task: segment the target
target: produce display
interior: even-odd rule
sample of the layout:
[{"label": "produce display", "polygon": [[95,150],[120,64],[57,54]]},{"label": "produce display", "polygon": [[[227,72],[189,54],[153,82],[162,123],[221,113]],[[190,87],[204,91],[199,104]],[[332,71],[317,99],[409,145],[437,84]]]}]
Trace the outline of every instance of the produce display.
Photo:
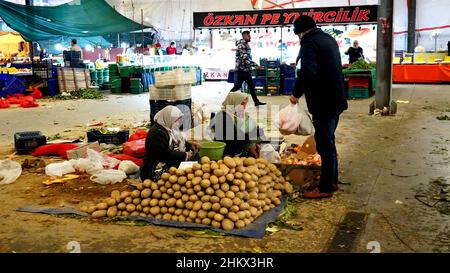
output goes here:
[{"label": "produce display", "polygon": [[30,69],[24,68],[6,67],[1,67],[0,70],[0,75],[1,73],[8,74],[27,73],[30,73],[31,71]]},{"label": "produce display", "polygon": [[82,211],[89,213],[94,218],[124,216],[138,216],[149,217],[208,225],[226,230],[246,227],[265,212],[281,204],[283,193],[293,193],[293,187],[289,182],[289,178],[284,178],[276,166],[263,159],[228,157],[218,161],[212,161],[207,157],[202,157],[200,161],[185,169],[170,168],[169,172],[162,174],[161,179],[156,182],[147,179],[138,185],[134,191],[113,191],[110,197],[96,205],[80,207]]},{"label": "produce display", "polygon": [[361,59],[351,64],[347,69],[348,70],[368,70],[372,69],[376,67],[376,65],[372,63],[367,63],[365,60]]},{"label": "produce display", "polygon": [[301,150],[302,146],[303,145],[297,145],[287,150],[281,157],[281,163],[283,164],[292,165],[313,166],[321,166],[321,158],[319,154],[318,153],[306,155],[302,154]]}]

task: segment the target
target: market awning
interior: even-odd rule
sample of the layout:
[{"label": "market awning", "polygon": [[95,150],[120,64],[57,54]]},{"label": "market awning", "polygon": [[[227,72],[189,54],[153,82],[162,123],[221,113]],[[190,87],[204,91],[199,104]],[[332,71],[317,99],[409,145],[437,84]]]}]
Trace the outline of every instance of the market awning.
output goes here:
[{"label": "market awning", "polygon": [[[39,41],[53,39],[63,36],[74,37],[86,37],[101,36],[114,33],[122,33],[140,30],[143,26],[123,16],[103,0],[76,0],[62,5],[50,7],[20,5],[2,0],[0,0],[0,16],[6,23],[10,27],[21,34],[27,41]],[[144,25],[145,29],[150,27]]]}]

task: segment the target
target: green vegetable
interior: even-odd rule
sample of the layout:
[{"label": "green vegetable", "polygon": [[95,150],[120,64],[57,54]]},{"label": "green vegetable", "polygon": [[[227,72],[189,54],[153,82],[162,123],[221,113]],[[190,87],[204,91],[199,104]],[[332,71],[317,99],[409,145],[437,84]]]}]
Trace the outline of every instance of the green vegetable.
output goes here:
[{"label": "green vegetable", "polygon": [[376,64],[372,63],[367,63],[365,60],[361,59],[351,64],[347,70],[370,70],[376,67]]},{"label": "green vegetable", "polygon": [[56,96],[55,95],[55,99],[60,100],[81,99],[103,99],[104,95],[99,91],[95,89],[85,88],[87,89],[81,89],[68,93],[60,94]]}]

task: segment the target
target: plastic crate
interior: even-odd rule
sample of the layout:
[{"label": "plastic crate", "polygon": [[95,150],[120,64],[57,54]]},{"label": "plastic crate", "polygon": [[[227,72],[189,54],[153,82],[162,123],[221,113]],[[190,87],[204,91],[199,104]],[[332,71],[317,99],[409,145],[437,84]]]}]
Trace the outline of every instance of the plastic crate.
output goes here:
[{"label": "plastic crate", "polygon": [[266,83],[267,86],[272,86],[279,87],[281,82],[280,79],[281,78],[267,78]]},{"label": "plastic crate", "polygon": [[37,148],[41,146],[46,145],[46,136],[45,136],[39,131],[30,131],[26,132],[19,132],[14,134],[14,138],[15,148],[18,154],[28,154],[32,152]]},{"label": "plastic crate", "polygon": [[291,95],[293,91],[295,84],[296,79],[294,78],[284,78],[282,81],[280,93],[284,95]]},{"label": "plastic crate", "polygon": [[120,145],[128,141],[129,135],[129,130],[125,130],[118,132],[114,134],[102,134],[99,130],[93,129],[87,132],[87,136],[88,142],[93,142],[97,141],[100,143],[102,143]]},{"label": "plastic crate", "polygon": [[150,95],[150,99],[155,101],[162,100],[174,100],[174,101],[191,99],[191,93],[192,95],[191,88],[192,90],[191,85],[178,85],[174,86],[170,86],[162,88],[157,88],[153,86],[150,86],[149,91]]},{"label": "plastic crate", "polygon": [[280,76],[280,70],[278,69],[267,69],[266,72],[266,77],[275,78],[281,77]]},{"label": "plastic crate", "polygon": [[278,68],[280,65],[280,61],[278,60],[271,60],[267,61],[267,62],[266,66],[270,68]]},{"label": "plastic crate", "polygon": [[21,94],[25,92],[26,86],[25,81],[15,76],[13,76],[13,77],[6,81],[5,83],[4,90],[5,90],[7,94],[12,95],[17,94]]},{"label": "plastic crate", "polygon": [[260,87],[261,86],[256,86],[255,89],[257,96],[266,96],[266,88],[264,86]]},{"label": "plastic crate", "polygon": [[280,66],[280,73],[282,77],[289,78],[294,78],[296,77],[295,68],[294,66],[284,64]]},{"label": "plastic crate", "polygon": [[191,128],[193,123],[192,114],[192,101],[191,99],[187,99],[185,100],[157,100],[159,101],[151,100],[149,101],[150,107],[150,118],[151,124],[154,124],[154,118],[155,114],[167,106],[175,106],[180,109],[183,114],[183,129],[189,129]]},{"label": "plastic crate", "polygon": [[354,75],[348,74],[350,75],[347,75],[349,82],[348,81],[349,87],[349,88],[358,87],[369,88],[371,79],[370,75],[359,75],[361,76]]},{"label": "plastic crate", "polygon": [[267,90],[266,93],[267,91],[267,95],[279,95],[280,93],[280,88],[278,87],[272,86],[268,86],[266,90]]},{"label": "plastic crate", "polygon": [[257,77],[253,79],[253,81],[256,87],[257,86],[265,86],[266,84],[266,78],[264,77]]},{"label": "plastic crate", "polygon": [[354,88],[349,88],[349,99],[363,99],[368,98],[370,97],[370,93],[368,88],[352,87]]}]

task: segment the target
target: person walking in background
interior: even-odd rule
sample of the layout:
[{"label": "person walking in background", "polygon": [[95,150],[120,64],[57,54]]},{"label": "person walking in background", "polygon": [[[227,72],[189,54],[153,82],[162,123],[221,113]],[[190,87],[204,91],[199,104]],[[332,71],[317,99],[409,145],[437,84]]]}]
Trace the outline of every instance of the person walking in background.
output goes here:
[{"label": "person walking in background", "polygon": [[327,198],[332,197],[333,191],[337,191],[338,187],[338,168],[337,155],[335,143],[335,131],[338,125],[339,117],[342,112],[348,108],[344,87],[344,81],[342,73],[342,67],[340,54],[338,46],[334,38],[317,27],[313,19],[308,16],[300,16],[294,23],[294,33],[299,36],[301,45],[300,56],[301,67],[294,87],[293,94],[290,99],[291,103],[295,105],[298,104],[299,99],[304,93],[309,112],[312,114],[313,123],[315,130],[315,138],[317,150],[321,158],[321,173],[319,186],[311,191],[303,193],[305,198]]},{"label": "person walking in background", "polygon": [[345,53],[347,55],[349,55],[349,64],[351,64],[357,61],[361,58],[364,58],[363,51],[364,50],[360,47],[359,46],[359,42],[356,40],[353,41],[353,46],[348,49]]},{"label": "person walking in background", "polygon": [[236,42],[237,49],[236,54],[236,71],[237,79],[233,87],[230,92],[234,92],[240,90],[244,81],[247,84],[255,106],[265,105],[267,103],[260,102],[257,97],[254,83],[250,72],[252,67],[258,66],[252,59],[251,53],[251,49],[248,43],[251,41],[250,31],[243,31],[242,34],[242,39]]}]

